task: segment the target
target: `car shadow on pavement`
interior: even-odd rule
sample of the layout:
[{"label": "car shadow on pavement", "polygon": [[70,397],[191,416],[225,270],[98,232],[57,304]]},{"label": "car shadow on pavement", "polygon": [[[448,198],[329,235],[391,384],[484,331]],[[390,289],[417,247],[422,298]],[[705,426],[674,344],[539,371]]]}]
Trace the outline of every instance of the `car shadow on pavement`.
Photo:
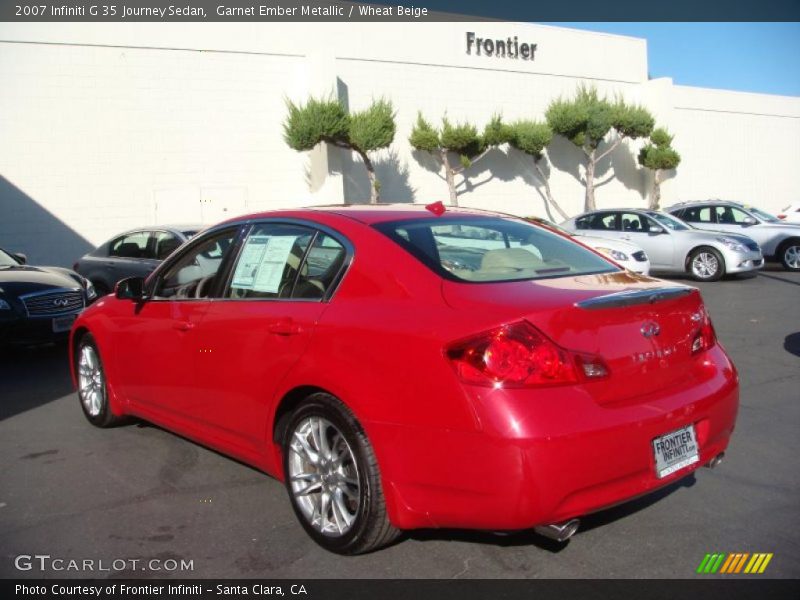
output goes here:
[{"label": "car shadow on pavement", "polygon": [[[460,541],[469,543],[493,545],[501,547],[534,546],[552,553],[558,553],[564,550],[570,542],[558,542],[539,535],[532,529],[510,532],[498,532],[467,530],[435,529],[422,529],[408,532],[404,538],[420,541]],[[673,493],[681,488],[693,486],[696,482],[695,474],[693,473],[680,480],[646,495],[602,511],[582,517],[580,526],[575,536],[580,537],[581,534],[596,528],[601,527],[645,509]]]},{"label": "car shadow on pavement", "polygon": [[38,347],[0,348],[0,414],[0,421],[29,410],[36,408],[72,393],[73,389],[69,367],[67,343],[60,343],[53,345]]},{"label": "car shadow on pavement", "polygon": [[800,357],[800,332],[796,332],[787,336],[784,341],[784,349],[791,354]]},{"label": "car shadow on pavement", "polygon": [[758,276],[793,285],[800,286],[800,281],[793,280],[782,277],[772,274],[768,274],[764,272],[759,272]]}]

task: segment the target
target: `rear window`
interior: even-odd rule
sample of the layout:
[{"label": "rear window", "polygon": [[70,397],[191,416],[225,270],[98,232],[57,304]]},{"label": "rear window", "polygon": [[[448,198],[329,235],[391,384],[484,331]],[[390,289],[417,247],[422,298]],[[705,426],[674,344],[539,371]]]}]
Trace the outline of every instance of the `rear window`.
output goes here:
[{"label": "rear window", "polygon": [[485,218],[449,218],[386,222],[374,226],[444,278],[470,282],[492,282],[539,279],[577,275],[616,272],[619,268],[576,243],[543,228],[521,221],[489,217]]}]

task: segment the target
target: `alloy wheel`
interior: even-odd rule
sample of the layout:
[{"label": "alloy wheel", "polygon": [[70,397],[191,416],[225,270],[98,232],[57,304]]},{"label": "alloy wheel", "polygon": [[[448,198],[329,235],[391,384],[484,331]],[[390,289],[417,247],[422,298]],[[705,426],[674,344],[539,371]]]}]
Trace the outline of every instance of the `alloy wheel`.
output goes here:
[{"label": "alloy wheel", "polygon": [[800,246],[796,245],[791,245],[785,249],[784,254],[784,262],[792,269],[800,269]]},{"label": "alloy wheel", "polygon": [[99,358],[93,346],[85,345],[80,350],[78,365],[79,396],[88,415],[92,417],[97,417],[103,408],[105,389],[104,377]]},{"label": "alloy wheel", "polygon": [[352,527],[359,513],[361,502],[361,487],[356,460],[352,449],[340,430],[327,419],[317,416],[309,416],[297,424],[289,445],[288,474],[291,492],[301,513],[313,528],[324,535],[337,537],[346,534]]},{"label": "alloy wheel", "polygon": [[692,270],[694,275],[701,279],[708,279],[714,277],[717,273],[719,269],[719,262],[716,256],[709,252],[701,252],[696,255],[692,261]]}]

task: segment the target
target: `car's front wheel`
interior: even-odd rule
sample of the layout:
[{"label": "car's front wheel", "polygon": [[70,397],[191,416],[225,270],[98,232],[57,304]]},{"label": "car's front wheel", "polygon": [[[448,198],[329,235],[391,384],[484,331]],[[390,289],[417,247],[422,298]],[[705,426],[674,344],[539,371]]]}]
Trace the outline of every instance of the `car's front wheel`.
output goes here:
[{"label": "car's front wheel", "polygon": [[689,258],[688,264],[689,270],[693,278],[699,281],[716,281],[722,278],[725,273],[725,265],[723,257],[716,249],[709,247],[701,247],[693,251]]},{"label": "car's front wheel", "polygon": [[785,242],[781,246],[779,253],[779,257],[784,269],[791,271],[800,271],[800,238],[794,238]]},{"label": "car's front wheel", "polygon": [[98,348],[92,334],[86,333],[80,340],[75,350],[74,358],[78,384],[78,394],[83,412],[88,421],[94,425],[102,428],[109,427],[119,424],[123,419],[113,413],[109,403],[109,397],[105,373]]},{"label": "car's front wheel", "polygon": [[349,409],[334,397],[325,393],[317,393],[306,399],[291,416],[283,443],[285,484],[294,510],[302,525],[313,540],[326,549],[341,554],[360,554],[386,545],[396,538],[399,533],[388,521],[377,461],[373,449],[362,428]]}]

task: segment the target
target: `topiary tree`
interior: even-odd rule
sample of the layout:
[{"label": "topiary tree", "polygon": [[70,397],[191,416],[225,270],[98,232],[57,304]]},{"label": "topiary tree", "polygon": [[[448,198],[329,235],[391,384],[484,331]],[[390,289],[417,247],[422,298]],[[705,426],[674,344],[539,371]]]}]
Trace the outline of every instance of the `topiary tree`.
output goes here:
[{"label": "topiary tree", "polygon": [[284,123],[284,139],[289,146],[298,151],[309,151],[322,142],[355,152],[359,155],[366,169],[370,185],[370,203],[375,204],[380,201],[380,184],[368,153],[391,146],[396,131],[395,114],[391,101],[383,99],[376,100],[364,111],[348,114],[343,105],[339,101],[332,98],[318,99],[311,97],[305,105],[299,105],[287,100],[288,115]]},{"label": "topiary tree", "polygon": [[[475,125],[467,123],[452,124],[447,118],[443,118],[441,129],[436,129],[419,113],[409,139],[411,146],[418,151],[429,153],[444,167],[444,177],[447,183],[451,205],[458,206],[458,194],[455,177],[485,157],[490,150],[510,140],[511,132],[509,127],[504,123],[499,115],[494,115],[480,136]],[[456,154],[460,157],[457,163],[452,160],[451,154]]]},{"label": "topiary tree", "polygon": [[548,217],[552,222],[557,220],[553,218],[551,207],[555,208],[564,220],[570,216],[557,204],[552,195],[548,179],[540,165],[544,158],[544,149],[551,143],[553,136],[553,131],[547,123],[528,120],[519,120],[510,125],[511,134],[509,144],[516,149],[532,158],[533,167],[539,180],[543,185],[545,193],[545,209]]},{"label": "topiary tree", "polygon": [[658,209],[660,205],[661,193],[660,186],[663,181],[662,176],[665,171],[676,169],[681,160],[679,153],[671,147],[673,137],[665,128],[657,128],[650,134],[650,141],[641,150],[638,157],[638,161],[640,165],[654,171],[653,178],[653,185],[649,203],[650,209]]},{"label": "topiary tree", "polygon": [[[649,136],[653,130],[654,118],[646,109],[640,106],[627,104],[619,97],[613,102],[599,96],[595,87],[580,86],[574,98],[569,100],[559,99],[551,102],[546,112],[546,120],[555,133],[566,138],[583,151],[585,158],[584,164],[585,210],[591,210],[596,207],[594,190],[596,165],[618,147],[624,139],[635,139]],[[605,141],[607,146],[600,152],[598,147]],[[612,131],[616,135],[610,140],[606,139]]]}]

